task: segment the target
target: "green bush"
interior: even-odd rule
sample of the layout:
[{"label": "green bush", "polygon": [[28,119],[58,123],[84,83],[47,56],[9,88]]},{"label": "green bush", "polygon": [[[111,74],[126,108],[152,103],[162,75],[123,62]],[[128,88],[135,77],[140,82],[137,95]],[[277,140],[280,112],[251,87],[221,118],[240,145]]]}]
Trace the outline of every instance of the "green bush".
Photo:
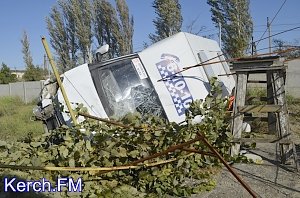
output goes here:
[{"label": "green bush", "polygon": [[[204,101],[195,101],[186,113],[186,124],[179,125],[175,123],[170,123],[158,117],[149,116],[143,119],[137,114],[129,114],[120,121],[130,126],[129,128],[124,128],[105,123],[99,123],[93,120],[86,120],[75,127],[69,128],[65,126],[48,134],[37,137],[30,137],[21,142],[10,144],[0,141],[0,163],[25,166],[72,167],[106,167],[125,166],[139,159],[144,158],[152,154],[161,152],[172,146],[194,139],[199,132],[206,136],[209,142],[218,149],[226,159],[230,158],[228,151],[231,145],[231,136],[229,124],[230,117],[226,114],[228,101],[222,97],[220,84],[213,78],[211,92]],[[165,155],[140,163],[138,168],[134,168],[110,172],[89,171],[85,172],[54,171],[50,172],[34,171],[24,171],[27,180],[38,179],[44,177],[53,182],[59,177],[71,177],[75,179],[81,177],[84,182],[84,188],[81,197],[88,197],[134,197],[163,197],[167,195],[180,196],[185,196],[205,190],[211,190],[215,185],[206,169],[220,164],[216,158],[184,151],[176,150]],[[209,150],[202,142],[200,141],[186,147],[208,152]],[[192,119],[197,115],[203,116],[202,123],[192,124]],[[193,178],[198,182],[190,183],[185,181]],[[74,196],[61,191],[61,196]],[[170,160],[170,163],[161,163]],[[154,166],[153,163],[160,163]],[[92,131],[97,133],[92,135]]]}]

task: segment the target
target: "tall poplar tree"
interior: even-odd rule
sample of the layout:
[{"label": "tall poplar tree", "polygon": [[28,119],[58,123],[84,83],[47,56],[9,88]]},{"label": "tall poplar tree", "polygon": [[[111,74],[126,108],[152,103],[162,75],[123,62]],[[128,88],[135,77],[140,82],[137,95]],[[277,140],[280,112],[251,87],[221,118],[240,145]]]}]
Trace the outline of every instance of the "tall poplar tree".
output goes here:
[{"label": "tall poplar tree", "polygon": [[249,46],[250,40],[252,36],[253,30],[253,25],[251,16],[249,11],[249,7],[250,1],[248,0],[207,0],[207,3],[211,6],[212,20],[215,24],[216,27],[219,27],[219,23],[221,24],[222,38],[223,48],[228,55],[233,58],[243,56],[246,52],[246,51]]},{"label": "tall poplar tree", "polygon": [[114,8],[111,3],[105,0],[94,0],[94,33],[100,47],[101,46],[107,43],[110,47],[109,52],[108,51],[109,58],[112,58],[116,56],[119,56],[118,49],[119,48],[118,44],[117,39],[120,35],[119,31],[120,27],[118,22],[116,10]]},{"label": "tall poplar tree", "polygon": [[29,39],[26,31],[24,31],[23,34],[21,41],[22,45],[22,48],[23,58],[26,68],[30,68],[34,66],[33,64],[33,60],[31,55]]},{"label": "tall poplar tree", "polygon": [[123,55],[129,54],[133,52],[133,46],[132,42],[133,34],[133,17],[129,15],[129,10],[125,0],[116,0],[116,10],[113,6],[109,1],[105,0],[95,0],[93,5],[94,9],[93,25],[94,23],[94,33],[100,47],[101,45],[107,44],[111,47],[108,53],[110,58]]},{"label": "tall poplar tree", "polygon": [[119,19],[120,33],[121,37],[118,39],[118,43],[120,47],[120,55],[124,55],[129,54],[133,52],[133,45],[132,40],[134,31],[133,28],[134,23],[133,16],[130,16],[129,14],[129,10],[125,0],[116,0],[117,14],[118,12]]},{"label": "tall poplar tree", "polygon": [[92,38],[92,8],[90,2],[90,0],[69,0],[69,5],[71,12],[72,20],[74,20],[75,32],[75,34],[78,40],[78,46],[82,54],[83,62],[86,63],[91,63],[92,61],[92,54],[91,50]]},{"label": "tall poplar tree", "polygon": [[32,57],[30,49],[30,45],[28,36],[26,30],[25,32],[24,30],[23,35],[21,40],[22,46],[23,59],[25,64],[26,69],[24,74],[23,77],[26,81],[34,81],[43,79],[43,71],[41,68],[37,67],[34,66]]},{"label": "tall poplar tree", "polygon": [[153,7],[157,16],[153,21],[155,28],[156,29],[155,34],[150,34],[149,37],[153,44],[154,43],[165,38],[170,36],[180,31],[181,29],[183,19],[181,13],[181,6],[178,1],[179,0],[154,0],[153,5]]},{"label": "tall poplar tree", "polygon": [[56,51],[59,57],[60,61],[62,65],[62,70],[64,71],[69,69],[75,67],[78,62],[78,53],[80,50],[81,54],[82,62],[91,62],[92,58],[91,50],[92,36],[92,10],[91,5],[89,0],[61,0],[57,2],[59,6],[55,6],[53,7],[49,17],[46,18],[47,25],[51,39],[51,45]]},{"label": "tall poplar tree", "polygon": [[68,1],[63,0],[59,0],[58,3],[61,9],[61,14],[65,25],[65,29],[67,37],[66,40],[68,44],[69,50],[68,48],[68,53],[70,57],[70,68],[72,68],[76,66],[78,55],[77,57],[77,53],[79,49],[78,44],[78,40],[76,36],[76,26],[72,10]]},{"label": "tall poplar tree", "polygon": [[[133,17],[129,15],[129,10],[125,0],[115,0],[116,8],[107,0],[59,0],[58,5],[53,7],[50,14],[46,19],[51,45],[56,52],[60,70],[64,72],[83,62],[92,63],[92,45],[101,46],[108,43],[110,47],[109,54],[109,58],[132,53],[133,49],[132,41],[133,33]],[[93,43],[93,38],[97,38],[94,40],[98,43]]]},{"label": "tall poplar tree", "polygon": [[[51,16],[46,18],[47,26],[49,32],[51,45],[56,52],[58,59],[57,61],[59,70],[62,72],[68,71],[70,69],[76,66],[76,62],[77,60],[76,55],[77,47],[76,42],[72,43],[71,39],[73,38],[75,39],[73,30],[72,32],[71,29],[72,29],[69,25],[70,23],[68,18],[66,19],[62,13],[60,11],[58,7],[54,6],[51,11],[50,15]],[[70,13],[64,12],[65,16],[69,14]],[[60,2],[62,6],[67,6],[61,2]],[[64,7],[65,9],[68,7]]]}]

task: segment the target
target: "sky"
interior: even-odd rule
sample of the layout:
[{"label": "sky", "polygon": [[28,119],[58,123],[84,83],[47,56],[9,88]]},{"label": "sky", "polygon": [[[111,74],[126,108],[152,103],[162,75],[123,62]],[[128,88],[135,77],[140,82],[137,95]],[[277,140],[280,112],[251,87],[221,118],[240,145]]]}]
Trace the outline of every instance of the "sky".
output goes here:
[{"label": "sky", "polygon": [[[40,38],[44,35],[49,43],[50,40],[46,26],[45,18],[49,15],[52,6],[57,4],[56,0],[0,0],[0,63],[5,63],[12,69],[24,69],[24,65],[21,41],[23,31],[27,32],[30,42],[30,48],[34,64],[39,65],[43,65],[43,59],[45,52]],[[135,51],[143,50],[143,42],[149,42],[148,34],[154,32],[153,20],[156,16],[152,7],[152,0],[127,0],[130,12],[134,18],[134,33],[133,42]],[[182,8],[183,22],[182,31],[186,31],[189,24],[195,20],[194,29],[196,31],[202,27],[206,28],[199,34],[205,36],[212,35],[212,38],[218,41],[218,30],[211,21],[210,7],[207,5],[206,0],[179,0]],[[250,0],[250,11],[254,26],[254,41],[260,39],[266,29],[267,17],[269,17],[271,21],[285,0]],[[300,0],[287,0],[281,10],[273,21],[271,27],[271,34],[275,34],[285,30],[300,26],[300,14],[299,10],[300,4]],[[300,28],[280,35],[273,38],[284,40],[290,42],[300,41]],[[257,49],[268,48],[268,40],[264,40],[259,43]],[[99,46],[92,45],[95,48]],[[262,53],[267,50],[261,50]],[[267,32],[264,36],[266,38]]]}]

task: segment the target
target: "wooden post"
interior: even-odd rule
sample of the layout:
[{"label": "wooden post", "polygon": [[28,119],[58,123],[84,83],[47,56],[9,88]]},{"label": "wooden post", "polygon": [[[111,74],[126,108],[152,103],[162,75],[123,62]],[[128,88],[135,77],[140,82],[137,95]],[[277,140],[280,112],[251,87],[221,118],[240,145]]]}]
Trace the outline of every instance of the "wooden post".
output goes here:
[{"label": "wooden post", "polygon": [[[274,100],[273,87],[273,82],[274,84],[272,77],[273,71],[267,71],[267,103],[270,104],[274,104]],[[276,134],[277,128],[276,116],[275,113],[269,112],[268,115],[268,130],[269,134]]]},{"label": "wooden post", "polygon": [[51,65],[56,79],[62,94],[62,95],[64,99],[68,109],[72,120],[74,125],[78,125],[77,120],[75,116],[75,114],[72,108],[67,95],[64,88],[62,81],[61,81],[59,73],[57,69],[51,53],[47,42],[45,38],[46,37],[42,37],[42,42],[49,60],[50,64]]},{"label": "wooden post", "polygon": [[[232,125],[233,125],[232,129],[232,133],[234,138],[240,138],[242,133],[243,117],[244,117],[243,113],[239,113],[238,111],[238,107],[240,106],[244,106],[245,104],[246,93],[247,83],[248,75],[247,77],[247,72],[236,72],[237,81],[235,91],[235,99],[233,113],[235,116],[233,119]],[[240,144],[235,144],[231,149],[231,155],[238,155],[239,153],[240,148]]]},{"label": "wooden post", "polygon": [[[286,103],[287,102],[285,96],[285,89],[284,76],[285,74],[283,70],[277,70],[273,72],[272,79],[274,83],[274,91],[273,89],[274,95],[274,101],[276,105],[282,105],[282,111],[280,111],[277,115],[278,131],[278,135],[280,138],[285,137],[287,138],[285,139],[289,139],[289,133],[290,135],[288,120],[288,113]],[[281,157],[281,163],[285,163],[288,158],[288,154],[290,150],[290,145],[282,145],[281,143],[280,147]]]}]

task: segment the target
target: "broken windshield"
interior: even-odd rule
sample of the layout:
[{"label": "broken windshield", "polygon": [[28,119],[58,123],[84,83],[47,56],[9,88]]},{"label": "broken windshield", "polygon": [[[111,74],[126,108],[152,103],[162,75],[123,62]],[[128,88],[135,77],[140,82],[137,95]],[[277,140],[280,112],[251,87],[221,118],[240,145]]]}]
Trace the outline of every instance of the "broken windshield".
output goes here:
[{"label": "broken windshield", "polygon": [[106,112],[109,117],[117,118],[121,118],[128,113],[140,112],[142,115],[151,114],[157,116],[161,116],[165,117],[164,114],[163,109],[157,94],[150,80],[147,75],[139,58],[135,58],[121,61],[97,68],[96,71],[91,71],[95,85],[99,95],[101,101]]}]

